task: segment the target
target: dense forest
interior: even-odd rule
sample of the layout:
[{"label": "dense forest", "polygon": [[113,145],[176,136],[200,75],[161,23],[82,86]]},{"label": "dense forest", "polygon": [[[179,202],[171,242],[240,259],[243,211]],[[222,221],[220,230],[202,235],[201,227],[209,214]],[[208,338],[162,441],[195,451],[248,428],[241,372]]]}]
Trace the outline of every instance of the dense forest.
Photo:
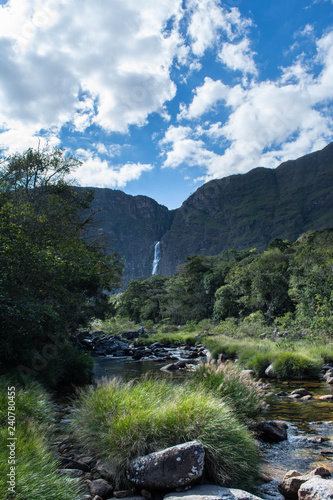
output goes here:
[{"label": "dense forest", "polygon": [[237,320],[247,318],[257,318],[269,325],[276,324],[286,327],[296,323],[305,327],[333,329],[333,228],[305,233],[294,243],[276,238],[269,245],[267,250],[259,253],[254,249],[247,251],[231,250],[225,251],[218,255],[210,257],[199,255],[188,257],[171,278],[160,275],[131,281],[124,292],[114,299],[119,314],[138,322],[151,321],[155,323],[164,320],[176,324],[184,324],[191,321],[199,322],[204,319],[211,319],[217,322],[230,318]]}]

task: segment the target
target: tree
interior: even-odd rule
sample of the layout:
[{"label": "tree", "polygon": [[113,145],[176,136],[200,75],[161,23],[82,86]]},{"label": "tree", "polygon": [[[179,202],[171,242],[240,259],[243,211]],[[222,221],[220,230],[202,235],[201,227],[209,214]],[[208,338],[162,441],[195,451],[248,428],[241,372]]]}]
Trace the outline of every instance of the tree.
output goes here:
[{"label": "tree", "polygon": [[0,332],[1,344],[0,353],[1,371],[7,370],[21,364],[28,365],[32,358],[51,342],[61,340],[67,342],[79,326],[87,325],[91,318],[105,313],[107,308],[104,291],[114,289],[120,285],[122,265],[115,255],[105,255],[90,247],[83,237],[87,222],[92,218],[83,214],[91,200],[91,191],[78,193],[65,178],[80,163],[71,157],[66,157],[62,150],[29,150],[21,155],[11,156],[2,163],[0,174],[0,264],[2,272],[0,278]]}]

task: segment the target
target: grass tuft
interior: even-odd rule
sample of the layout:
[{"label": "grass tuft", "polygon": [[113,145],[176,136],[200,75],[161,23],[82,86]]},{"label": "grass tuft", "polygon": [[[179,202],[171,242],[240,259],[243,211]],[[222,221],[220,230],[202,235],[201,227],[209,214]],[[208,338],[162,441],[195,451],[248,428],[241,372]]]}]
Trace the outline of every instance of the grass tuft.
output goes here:
[{"label": "grass tuft", "polygon": [[231,362],[222,363],[220,359],[217,361],[210,359],[206,362],[200,364],[194,375],[195,381],[201,383],[210,390],[218,397],[223,398],[234,410],[239,418],[246,421],[247,419],[255,417],[260,411],[263,404],[264,392],[257,382],[253,380],[250,376],[242,372],[240,368]]},{"label": "grass tuft", "polygon": [[143,455],[192,440],[198,439],[206,449],[207,477],[219,484],[245,485],[251,484],[257,473],[258,457],[254,442],[246,427],[239,422],[227,404],[223,402],[202,386],[195,386],[188,384],[177,385],[162,380],[144,379],[126,384],[113,379],[104,381],[95,388],[91,387],[81,391],[76,405],[78,410],[74,415],[72,430],[74,438],[85,446],[89,454],[97,453],[103,458],[116,461],[118,465],[117,477],[115,478],[116,488],[125,485],[125,472],[130,460]]}]

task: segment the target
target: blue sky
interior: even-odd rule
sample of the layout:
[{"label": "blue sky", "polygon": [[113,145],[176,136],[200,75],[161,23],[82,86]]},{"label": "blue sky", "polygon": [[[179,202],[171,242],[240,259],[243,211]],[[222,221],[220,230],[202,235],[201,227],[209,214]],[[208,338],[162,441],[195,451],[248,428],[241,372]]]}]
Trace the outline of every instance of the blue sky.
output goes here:
[{"label": "blue sky", "polygon": [[82,186],[111,187],[133,195],[144,194],[171,208],[175,208],[207,180],[245,172],[258,166],[273,168],[283,162],[322,148],[333,140],[333,0],[231,0],[224,2],[215,0],[56,0],[0,0],[0,145],[3,156],[48,142],[50,146],[60,146],[84,162],[74,175]]}]

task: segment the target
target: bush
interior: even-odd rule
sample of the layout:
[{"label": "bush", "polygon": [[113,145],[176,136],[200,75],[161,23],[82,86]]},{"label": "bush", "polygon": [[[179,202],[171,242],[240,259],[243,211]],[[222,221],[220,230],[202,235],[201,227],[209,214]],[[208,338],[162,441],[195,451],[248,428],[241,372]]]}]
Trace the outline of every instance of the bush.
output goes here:
[{"label": "bush", "polygon": [[205,363],[201,363],[195,373],[195,381],[201,383],[210,390],[217,396],[222,398],[229,403],[239,417],[243,420],[256,416],[260,411],[262,406],[264,393],[260,386],[246,374],[239,369],[236,365],[230,362],[222,363],[221,360],[216,361],[210,359]]},{"label": "bush", "polygon": [[95,388],[91,387],[81,391],[76,405],[77,411],[74,415],[72,429],[74,437],[85,446],[88,453],[98,453],[102,458],[114,460],[117,464],[116,488],[126,485],[125,472],[130,461],[139,456],[192,440],[198,440],[205,448],[208,477],[219,484],[239,484],[243,486],[252,482],[257,473],[258,456],[253,439],[246,428],[238,422],[228,406],[202,386],[176,385],[166,381],[146,379],[142,379],[134,383],[122,383],[116,380],[106,380]]},{"label": "bush", "polygon": [[275,360],[273,363],[273,369],[278,378],[291,379],[308,379],[319,378],[320,372],[322,365],[321,360],[311,358],[304,354],[291,352],[282,352],[277,355]]}]

